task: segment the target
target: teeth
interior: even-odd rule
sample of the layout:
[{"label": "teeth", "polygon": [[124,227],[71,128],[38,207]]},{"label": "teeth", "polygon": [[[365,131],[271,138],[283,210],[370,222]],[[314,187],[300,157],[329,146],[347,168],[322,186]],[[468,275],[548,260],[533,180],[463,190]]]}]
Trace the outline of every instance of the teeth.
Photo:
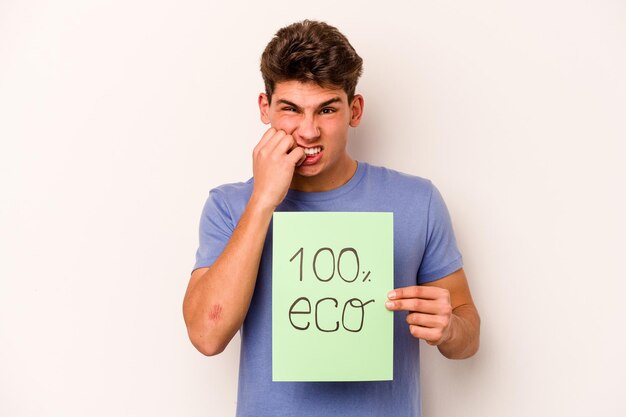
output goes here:
[{"label": "teeth", "polygon": [[304,148],[304,153],[307,155],[314,155],[320,152],[321,151],[321,147],[316,147],[312,148]]}]

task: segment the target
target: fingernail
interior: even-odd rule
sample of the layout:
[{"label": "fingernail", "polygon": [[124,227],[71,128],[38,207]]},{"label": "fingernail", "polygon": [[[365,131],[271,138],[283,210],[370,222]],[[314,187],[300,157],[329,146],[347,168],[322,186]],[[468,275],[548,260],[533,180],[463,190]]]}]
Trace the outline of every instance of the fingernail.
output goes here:
[{"label": "fingernail", "polygon": [[388,294],[388,298],[390,299],[392,299],[396,298],[396,292],[392,290]]},{"label": "fingernail", "polygon": [[392,302],[387,302],[386,301],[385,306],[389,309],[394,307],[394,303]]}]

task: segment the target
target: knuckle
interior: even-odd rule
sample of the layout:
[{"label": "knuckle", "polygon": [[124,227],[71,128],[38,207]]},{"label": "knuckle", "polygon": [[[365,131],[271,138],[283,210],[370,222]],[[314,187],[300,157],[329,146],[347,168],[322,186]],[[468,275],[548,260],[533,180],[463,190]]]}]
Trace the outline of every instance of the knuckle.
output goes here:
[{"label": "knuckle", "polygon": [[401,289],[401,293],[402,297],[413,298],[419,297],[420,287],[418,286],[411,286],[409,287],[405,287]]}]

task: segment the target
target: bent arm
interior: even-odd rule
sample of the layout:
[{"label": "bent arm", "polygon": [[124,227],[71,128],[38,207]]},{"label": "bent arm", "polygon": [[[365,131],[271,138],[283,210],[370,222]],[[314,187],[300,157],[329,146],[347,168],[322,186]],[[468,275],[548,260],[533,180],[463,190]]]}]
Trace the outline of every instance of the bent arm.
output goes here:
[{"label": "bent arm", "polygon": [[479,349],[480,320],[477,310],[474,306],[463,268],[438,280],[426,284],[394,289],[388,294],[389,300],[385,306],[391,311],[407,311],[406,320],[411,334],[416,338],[422,339],[431,345],[435,345],[444,356],[450,359],[462,359],[467,358],[475,354]]},{"label": "bent arm", "polygon": [[191,342],[202,353],[209,356],[221,353],[241,326],[247,314],[254,291],[263,247],[272,215],[275,209],[285,197],[292,179],[295,167],[305,159],[303,148],[297,147],[293,137],[280,130],[269,128],[253,151],[254,188],[250,199],[223,251],[210,268],[199,268],[193,272],[183,301],[183,315]]},{"label": "bent arm", "polygon": [[183,313],[189,337],[193,345],[202,353],[209,356],[221,353],[241,326],[246,316],[254,290],[263,246],[273,211],[273,207],[261,204],[252,198],[243,213],[225,249],[210,268],[199,268],[192,273],[183,302]]},{"label": "bent arm", "polygon": [[450,299],[452,310],[447,331],[447,335],[443,341],[437,344],[438,349],[446,358],[453,359],[464,359],[472,356],[479,350],[480,336],[480,317],[472,299],[468,283],[463,268],[439,280],[437,280],[423,285],[443,288],[449,291]]}]

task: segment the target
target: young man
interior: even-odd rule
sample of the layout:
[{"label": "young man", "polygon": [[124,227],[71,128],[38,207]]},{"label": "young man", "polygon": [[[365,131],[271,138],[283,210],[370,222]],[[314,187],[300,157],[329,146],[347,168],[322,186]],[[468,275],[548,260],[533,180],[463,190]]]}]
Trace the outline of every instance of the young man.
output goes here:
[{"label": "young man", "polygon": [[[446,207],[437,189],[427,180],[353,160],[346,149],[349,128],[358,126],[363,114],[364,98],[354,92],[362,69],[362,61],[348,41],[336,28],[320,22],[304,21],[280,29],[262,54],[261,68],[266,90],[258,98],[261,120],[270,126],[253,151],[253,178],[244,183],[227,184],[212,190],[203,210],[200,228],[200,244],[183,306],[185,320],[191,342],[204,355],[219,355],[239,329],[242,337],[237,416],[420,416],[419,364],[419,338],[435,346],[448,358],[466,358],[477,352],[479,341],[479,316],[472,301]],[[386,307],[397,312],[394,317],[394,377],[392,381],[366,382],[271,382],[271,218],[274,211],[376,211],[394,213],[394,281],[396,289],[389,292]]]}]

